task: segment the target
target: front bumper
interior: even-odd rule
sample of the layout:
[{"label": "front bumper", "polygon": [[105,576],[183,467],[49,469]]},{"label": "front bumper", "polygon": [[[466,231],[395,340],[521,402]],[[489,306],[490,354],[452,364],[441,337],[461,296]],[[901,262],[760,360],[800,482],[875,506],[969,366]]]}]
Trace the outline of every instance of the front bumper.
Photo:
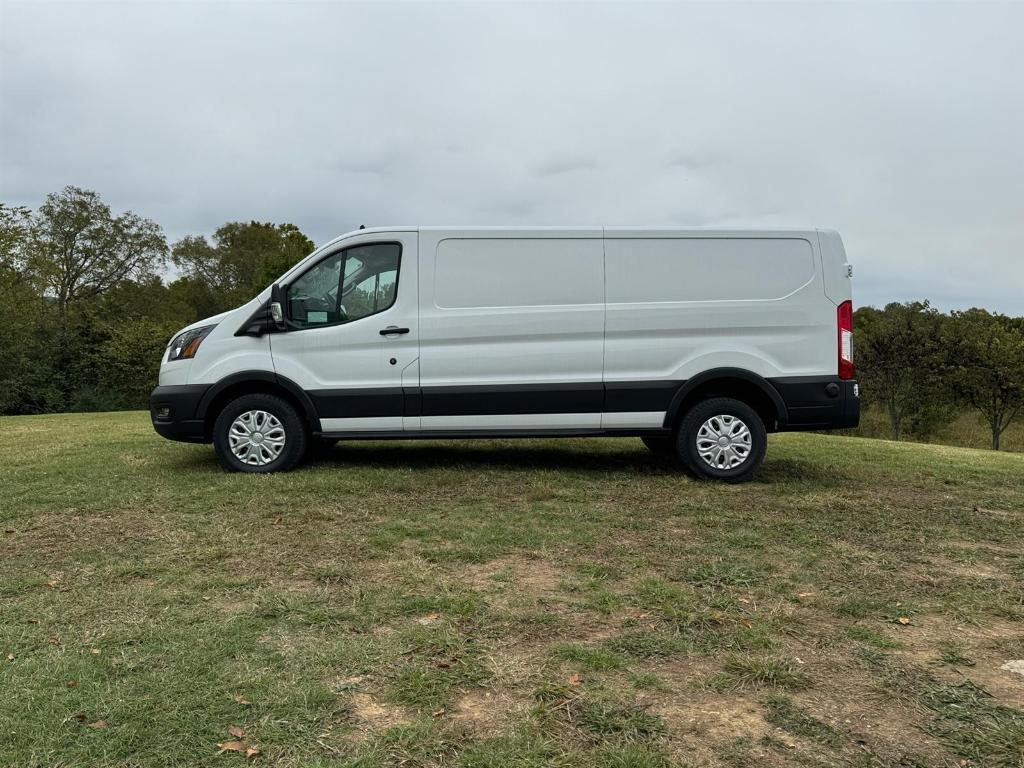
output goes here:
[{"label": "front bumper", "polygon": [[150,403],[150,411],[152,423],[156,432],[165,438],[177,441],[197,443],[207,442],[204,420],[196,417],[200,401],[209,389],[209,385],[170,385],[156,387],[151,394]]}]

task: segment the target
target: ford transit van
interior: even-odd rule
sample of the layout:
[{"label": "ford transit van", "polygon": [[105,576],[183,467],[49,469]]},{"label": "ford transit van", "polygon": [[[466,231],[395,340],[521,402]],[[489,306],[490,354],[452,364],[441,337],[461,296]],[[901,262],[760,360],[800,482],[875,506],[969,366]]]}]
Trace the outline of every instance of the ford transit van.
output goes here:
[{"label": "ford transit van", "polygon": [[237,472],[274,472],[294,468],[313,443],[343,440],[481,437],[635,436],[656,453],[670,455],[698,477],[733,482],[749,479],[764,459],[767,432],[855,427],[859,419],[859,396],[852,359],[851,270],[839,234],[830,230],[741,231],[635,228],[478,228],[398,227],[359,230],[339,237],[301,261],[244,306],[187,326],[170,341],[151,400],[151,418],[157,433],[174,440],[211,444],[224,468]]}]

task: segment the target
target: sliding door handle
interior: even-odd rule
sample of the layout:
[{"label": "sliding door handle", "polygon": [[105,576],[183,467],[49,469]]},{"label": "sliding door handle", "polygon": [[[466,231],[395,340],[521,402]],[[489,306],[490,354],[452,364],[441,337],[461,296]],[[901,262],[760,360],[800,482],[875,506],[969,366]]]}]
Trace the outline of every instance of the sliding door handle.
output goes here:
[{"label": "sliding door handle", "polygon": [[406,334],[410,332],[410,328],[402,328],[395,326],[389,326],[385,328],[380,330],[380,335],[385,336],[395,335]]}]

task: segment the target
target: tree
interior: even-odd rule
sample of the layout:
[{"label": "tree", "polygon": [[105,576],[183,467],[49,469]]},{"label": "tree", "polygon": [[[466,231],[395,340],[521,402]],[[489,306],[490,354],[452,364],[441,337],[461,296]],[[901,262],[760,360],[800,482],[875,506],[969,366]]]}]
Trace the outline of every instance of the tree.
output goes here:
[{"label": "tree", "polygon": [[33,222],[30,209],[19,206],[10,206],[0,203],[0,267],[6,267],[19,273],[24,267],[27,255],[27,250],[30,242]]},{"label": "tree", "polygon": [[32,218],[32,236],[25,261],[27,271],[47,295],[52,296],[62,317],[73,302],[100,295],[124,280],[152,274],[165,262],[167,251],[166,241],[159,225],[129,211],[115,217],[97,193],[68,185],[59,193],[50,194]]},{"label": "tree", "polygon": [[55,387],[51,352],[52,346],[52,323],[47,322],[51,314],[49,305],[36,291],[24,272],[28,249],[31,242],[33,222],[30,209],[0,204],[0,329],[0,361],[0,414],[43,412],[60,406],[59,388]]},{"label": "tree", "polygon": [[943,316],[925,302],[891,303],[881,310],[870,307],[858,309],[855,315],[855,360],[864,391],[883,406],[889,418],[892,439],[899,440],[908,426],[918,434],[927,435],[944,416],[948,398],[944,381],[947,358],[947,349],[942,335]]},{"label": "tree", "polygon": [[1024,411],[1024,321],[988,312],[982,309],[974,308],[962,312],[952,311],[949,338],[950,346],[955,350],[954,383],[957,391],[964,401],[982,414],[991,431],[993,450],[999,450],[1001,435],[1018,414]]},{"label": "tree", "polygon": [[249,300],[284,272],[315,249],[314,243],[292,224],[277,225],[252,221],[248,223],[234,222],[228,223],[215,230],[212,246],[203,235],[185,237],[173,246],[172,260],[191,284],[180,289],[198,301],[209,304],[210,314],[226,310]]}]

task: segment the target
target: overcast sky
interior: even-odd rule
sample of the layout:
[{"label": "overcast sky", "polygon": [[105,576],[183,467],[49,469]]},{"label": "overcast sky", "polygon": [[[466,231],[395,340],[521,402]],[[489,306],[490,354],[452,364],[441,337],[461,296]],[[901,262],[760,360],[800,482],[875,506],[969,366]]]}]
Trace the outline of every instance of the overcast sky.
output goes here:
[{"label": "overcast sky", "polygon": [[18,3],[0,0],[0,201],[37,207],[46,194],[71,183],[98,191],[117,213],[128,208],[161,224],[171,242],[188,233],[210,233],[223,221],[256,219],[297,224],[317,243],[364,224],[503,224],[808,225],[840,229],[854,267],[857,304],[925,298],[944,309],[975,305],[1024,314],[1024,4],[558,4],[142,3]]}]

